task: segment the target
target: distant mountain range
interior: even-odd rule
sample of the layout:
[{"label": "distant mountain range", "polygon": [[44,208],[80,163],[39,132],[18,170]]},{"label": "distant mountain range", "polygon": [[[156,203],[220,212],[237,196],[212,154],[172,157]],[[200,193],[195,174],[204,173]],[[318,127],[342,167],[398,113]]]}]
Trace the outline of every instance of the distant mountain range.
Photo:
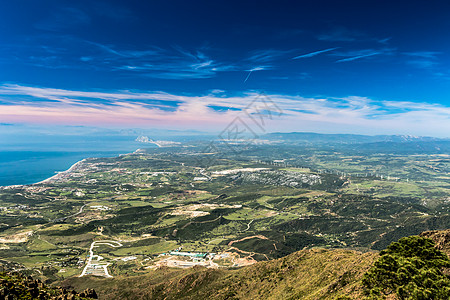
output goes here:
[{"label": "distant mountain range", "polygon": [[269,133],[260,138],[277,143],[318,147],[325,150],[351,151],[362,154],[377,153],[404,154],[450,154],[450,139],[444,139],[432,137],[425,137],[405,135],[380,135],[372,136],[348,134],[323,134],[313,133],[294,132],[290,133]]},{"label": "distant mountain range", "polygon": [[399,143],[408,142],[427,142],[450,141],[450,139],[443,139],[431,137],[426,137],[406,135],[379,135],[371,136],[367,135],[345,134],[325,134],[305,132],[297,132],[283,133],[278,132],[274,133],[270,133],[262,136],[263,139],[292,141],[312,143],[341,143],[345,144],[358,143],[366,143],[389,142]]}]

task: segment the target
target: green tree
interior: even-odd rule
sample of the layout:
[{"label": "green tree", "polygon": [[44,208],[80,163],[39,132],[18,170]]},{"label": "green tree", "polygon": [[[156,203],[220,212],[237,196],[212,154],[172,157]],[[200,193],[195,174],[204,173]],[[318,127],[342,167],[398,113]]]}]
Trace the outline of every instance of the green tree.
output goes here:
[{"label": "green tree", "polygon": [[450,261],[446,254],[434,248],[434,242],[429,239],[417,236],[413,236],[403,238],[396,242],[391,243],[386,250],[380,251],[380,258],[376,261],[374,265],[364,276],[362,281],[368,295],[372,298],[383,298],[388,295],[396,294],[401,299],[450,299],[450,277],[446,275],[442,272],[443,268],[450,267]]}]

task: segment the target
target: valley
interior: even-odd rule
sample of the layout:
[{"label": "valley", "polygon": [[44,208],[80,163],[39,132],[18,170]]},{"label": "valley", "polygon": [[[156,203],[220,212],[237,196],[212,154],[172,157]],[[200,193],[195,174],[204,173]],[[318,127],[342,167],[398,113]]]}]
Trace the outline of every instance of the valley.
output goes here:
[{"label": "valley", "polygon": [[241,153],[230,152],[225,145],[216,154],[202,153],[202,145],[187,144],[182,146],[141,149],[132,153],[113,158],[89,158],[80,162],[68,172],[61,173],[48,180],[34,185],[4,187],[0,189],[0,257],[4,263],[14,263],[17,270],[24,270],[48,283],[92,275],[103,277],[140,276],[164,267],[187,268],[195,266],[217,269],[237,268],[282,257],[303,249],[351,249],[368,252],[384,249],[391,241],[428,230],[450,228],[449,200],[450,183],[449,179],[450,157],[437,153],[422,154],[415,156],[380,153],[365,155],[352,155],[342,150],[313,149],[300,145],[292,145],[288,152],[285,147],[270,145],[243,147]]}]

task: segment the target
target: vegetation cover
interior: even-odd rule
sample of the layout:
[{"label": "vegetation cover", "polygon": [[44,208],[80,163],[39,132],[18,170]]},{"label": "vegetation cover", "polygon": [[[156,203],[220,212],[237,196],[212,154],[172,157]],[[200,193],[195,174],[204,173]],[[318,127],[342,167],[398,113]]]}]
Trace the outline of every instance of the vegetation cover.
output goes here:
[{"label": "vegetation cover", "polygon": [[[243,146],[239,155],[218,144],[219,153],[201,153],[207,145],[200,143],[143,150],[119,157],[86,159],[69,172],[63,172],[45,183],[0,188],[0,259],[14,265],[11,269],[24,271],[48,285],[59,285],[67,280],[78,291],[93,287],[104,298],[116,297],[125,299],[137,295],[171,299],[195,297],[204,299],[221,290],[225,298],[229,290],[235,298],[310,299],[334,299],[339,295],[362,299],[362,276],[371,266],[379,251],[400,238],[418,234],[424,231],[450,228],[450,176],[450,157],[441,151],[395,154],[389,149],[372,152],[369,145],[323,145],[294,142]],[[337,248],[359,250],[346,255],[356,258],[352,263],[341,258],[335,265],[333,259],[339,257]],[[205,259],[173,255],[174,251],[208,254]],[[269,276],[254,277],[244,272],[259,274],[262,266],[273,266]],[[440,237],[435,242],[445,251],[449,238]],[[308,259],[298,262],[293,259],[299,253],[308,253]],[[277,267],[279,259],[284,260],[294,271]],[[396,296],[396,287],[390,295]]]},{"label": "vegetation cover", "polygon": [[378,299],[395,294],[401,299],[450,299],[450,276],[444,273],[443,268],[450,268],[450,261],[447,255],[434,247],[434,242],[430,239],[417,236],[401,238],[398,242],[394,242],[389,245],[387,249],[380,252],[380,258],[375,262],[373,267],[366,273],[363,279],[363,284],[366,288],[366,292],[371,298]]},{"label": "vegetation cover", "polygon": [[[412,300],[427,299],[450,299],[450,279],[448,272],[450,261],[447,255],[438,249],[432,239],[416,236],[402,238],[379,253],[373,252],[364,252],[340,249],[331,250],[321,249],[302,250],[278,259],[259,262],[253,265],[236,269],[226,269],[214,270],[198,267],[187,269],[160,268],[149,274],[129,277],[123,276],[114,279],[86,278],[70,278],[61,283],[68,288],[84,289],[97,287],[101,299],[115,298],[126,299],[146,298],[153,299],[329,299],[408,299]],[[435,231],[424,235],[441,236],[445,233]]]},{"label": "vegetation cover", "polygon": [[0,299],[14,300],[19,299],[41,299],[39,300],[54,299],[79,300],[97,299],[97,295],[94,289],[87,289],[80,293],[62,288],[53,288],[46,285],[38,279],[34,279],[31,277],[18,272],[6,272],[2,271],[0,274]]},{"label": "vegetation cover", "polygon": [[374,252],[363,253],[358,251],[339,249],[332,250],[320,249],[311,249],[296,252],[281,258],[268,261],[262,261],[250,266],[234,269],[211,269],[196,267],[187,269],[161,268],[141,276],[118,276],[112,279],[93,277],[73,277],[67,279],[60,284],[67,288],[75,288],[79,290],[95,287],[100,299],[205,299],[223,300],[228,299],[269,299],[273,300],[286,299],[298,300],[336,299],[336,297],[348,295],[353,299],[362,299],[364,296],[361,284],[361,279],[379,255]]}]

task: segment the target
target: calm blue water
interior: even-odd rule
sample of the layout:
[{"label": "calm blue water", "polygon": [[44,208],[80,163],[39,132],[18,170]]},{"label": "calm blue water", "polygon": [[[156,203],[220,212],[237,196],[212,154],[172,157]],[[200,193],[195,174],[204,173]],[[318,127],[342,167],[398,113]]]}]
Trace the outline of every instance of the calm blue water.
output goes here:
[{"label": "calm blue water", "polygon": [[134,141],[135,137],[124,136],[104,137],[55,137],[7,143],[9,141],[4,139],[0,142],[0,186],[11,185],[36,183],[52,176],[57,172],[66,170],[76,162],[88,157],[110,157],[132,152],[139,148],[146,147],[152,147],[152,144],[141,144]]}]

